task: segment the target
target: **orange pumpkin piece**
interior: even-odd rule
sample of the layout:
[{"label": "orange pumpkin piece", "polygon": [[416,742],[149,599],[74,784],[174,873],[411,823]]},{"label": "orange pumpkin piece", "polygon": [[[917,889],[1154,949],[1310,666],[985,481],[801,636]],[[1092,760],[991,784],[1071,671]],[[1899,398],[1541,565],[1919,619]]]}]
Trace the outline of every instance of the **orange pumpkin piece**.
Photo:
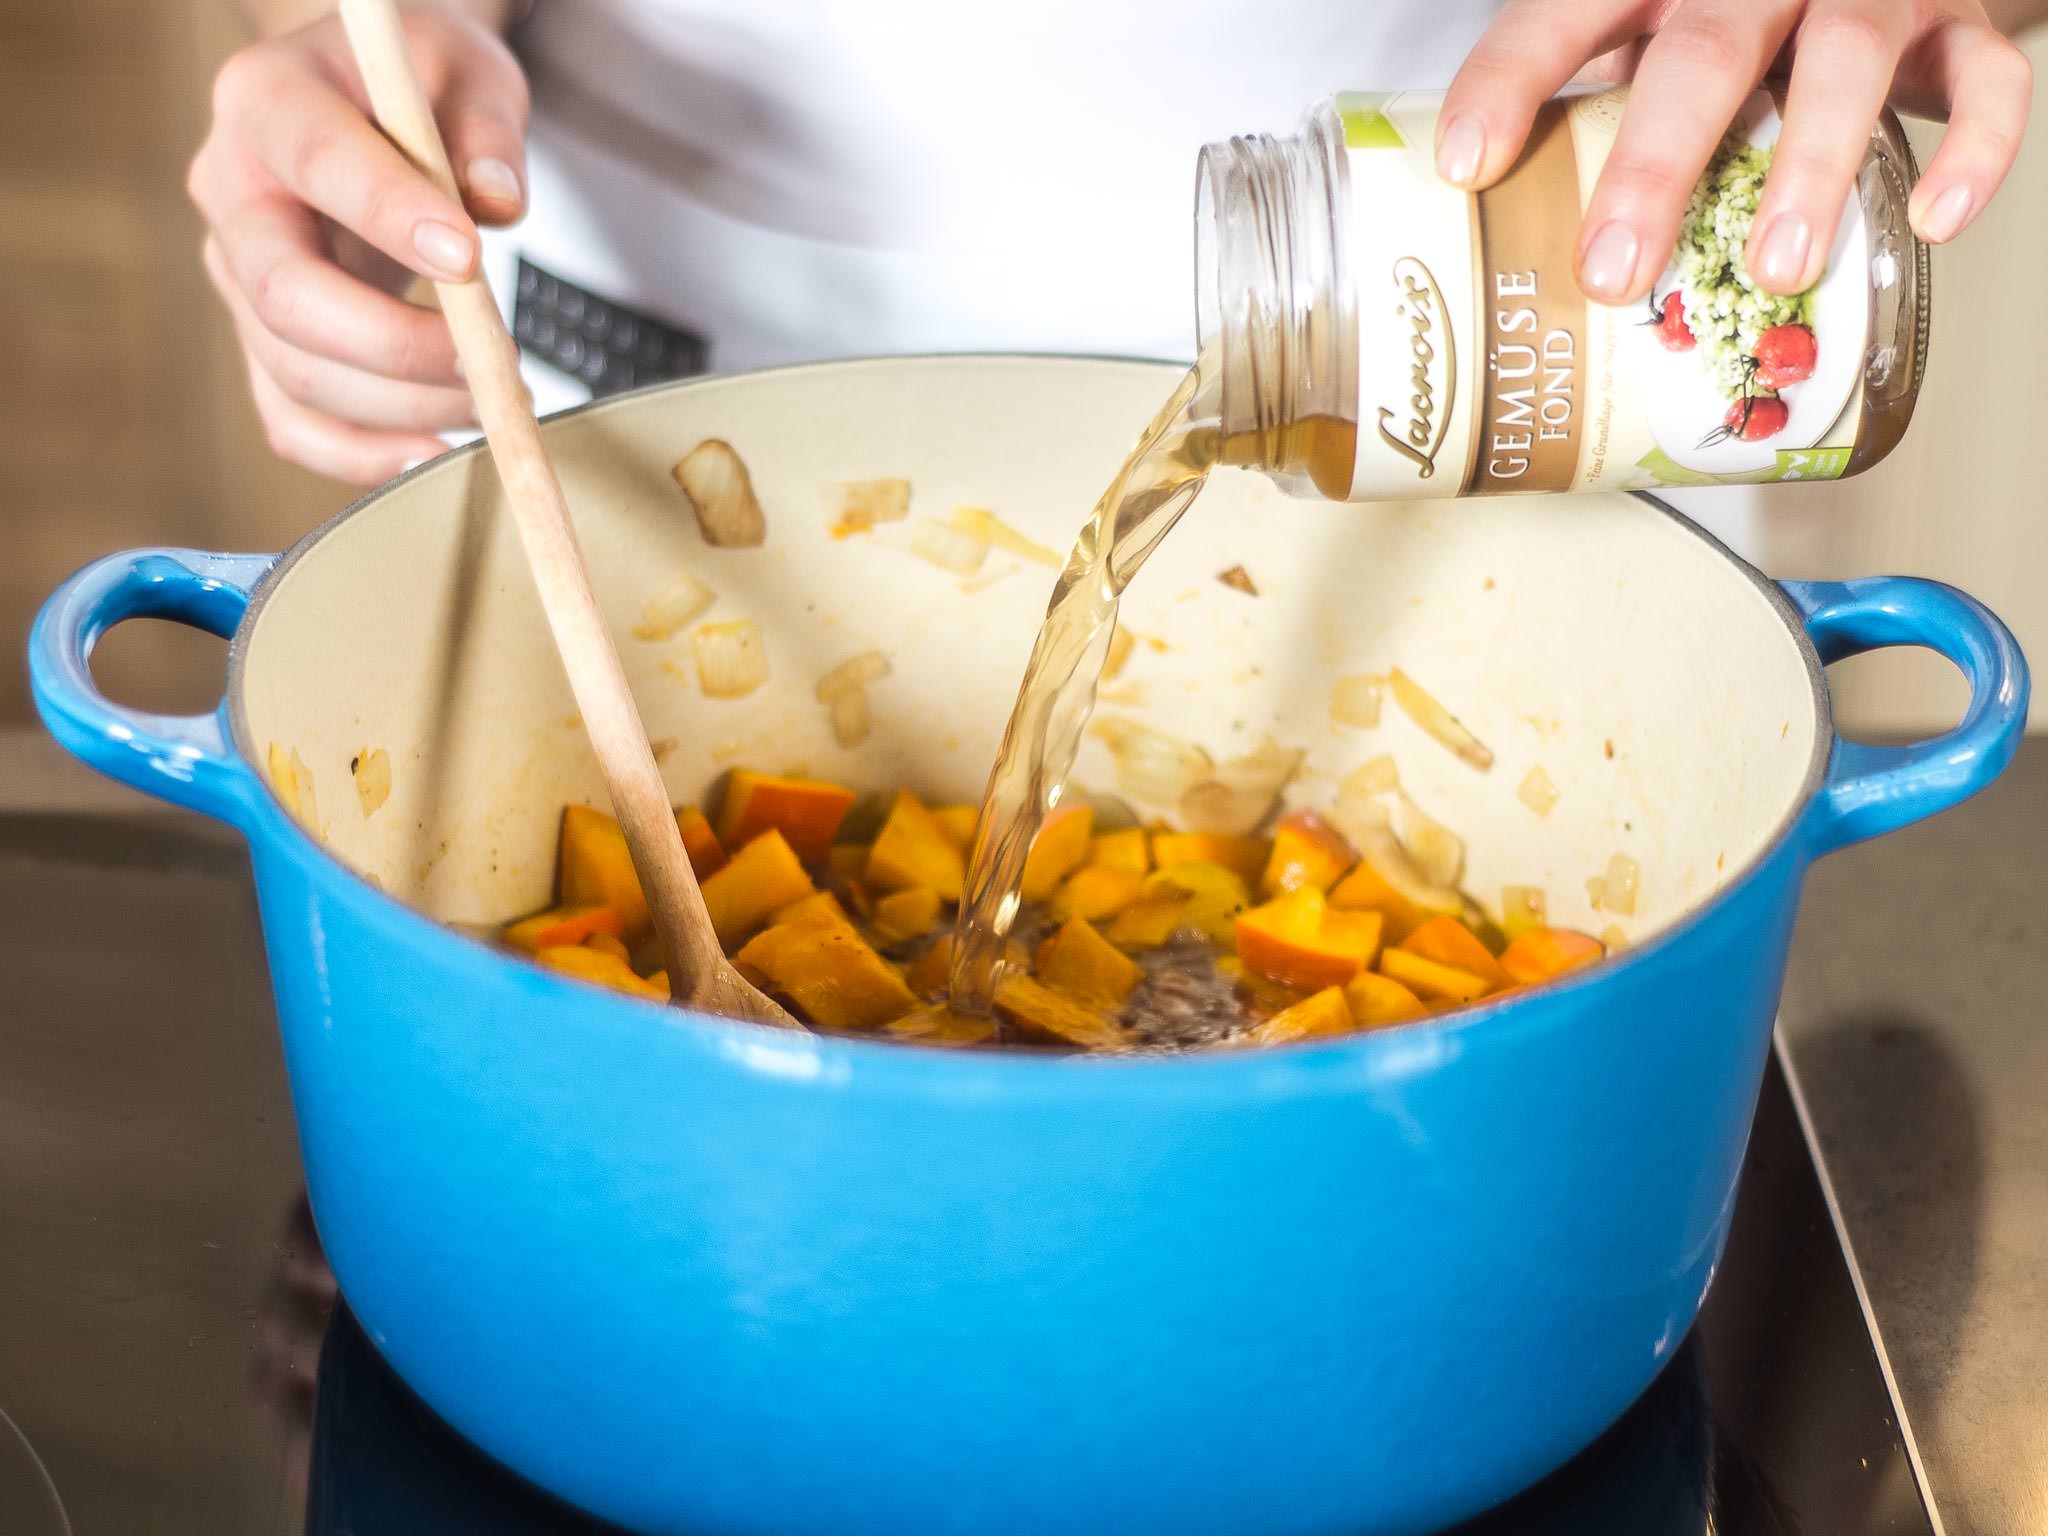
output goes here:
[{"label": "orange pumpkin piece", "polygon": [[730,954],[775,912],[814,893],[815,888],[798,858],[780,832],[771,830],[758,836],[739,849],[724,868],[702,882],[702,892],[718,938]]},{"label": "orange pumpkin piece", "polygon": [[1533,984],[1595,962],[1605,956],[1605,948],[1596,940],[1572,930],[1542,927],[1525,930],[1503,950],[1499,963],[1506,975],[1516,983]]},{"label": "orange pumpkin piece", "polygon": [[1296,811],[1283,818],[1276,827],[1270,855],[1258,882],[1261,893],[1270,897],[1305,886],[1326,893],[1358,862],[1358,853],[1336,829],[1311,812]]},{"label": "orange pumpkin piece", "polygon": [[1355,1021],[1363,1028],[1382,1027],[1427,1016],[1429,1009],[1416,994],[1390,977],[1363,970],[1345,984],[1344,994]]},{"label": "orange pumpkin piece", "polygon": [[1263,837],[1197,833],[1154,832],[1151,839],[1151,850],[1154,863],[1160,871],[1191,862],[1213,863],[1231,871],[1249,888],[1257,883],[1268,862],[1272,845]]},{"label": "orange pumpkin piece", "polygon": [[[942,935],[908,966],[905,979],[915,992],[925,996],[942,996],[949,987],[955,936],[949,932]],[[1017,941],[1011,939],[1005,947],[1005,964],[1014,969],[1022,970],[1030,964],[1030,953]]]},{"label": "orange pumpkin piece", "polygon": [[650,916],[622,829],[611,815],[587,806],[571,805],[564,807],[560,829],[558,861],[558,903],[563,906],[609,906],[619,913],[625,935],[639,935],[651,926]]},{"label": "orange pumpkin piece", "polygon": [[1357,1027],[1343,990],[1331,985],[1283,1010],[1247,1032],[1243,1043],[1265,1046],[1285,1044],[1306,1039],[1340,1036],[1354,1032]]},{"label": "orange pumpkin piece", "polygon": [[727,855],[708,819],[696,807],[684,807],[676,810],[676,819],[690,863],[700,882],[724,866],[727,861]]},{"label": "orange pumpkin piece", "polygon": [[1043,821],[1029,851],[1020,882],[1021,895],[1027,901],[1043,901],[1051,897],[1062,881],[1085,861],[1092,840],[1093,808],[1084,804],[1057,807]]},{"label": "orange pumpkin piece", "polygon": [[1506,984],[1510,978],[1500,962],[1478,937],[1459,919],[1446,915],[1429,919],[1400,942],[1399,948],[1482,977],[1490,990]]},{"label": "orange pumpkin piece", "polygon": [[958,1013],[943,1004],[926,1004],[884,1026],[886,1033],[898,1039],[934,1046],[958,1047],[985,1043],[994,1038],[995,1022],[991,1017],[979,1017]]},{"label": "orange pumpkin piece", "polygon": [[1385,932],[1389,942],[1399,943],[1436,915],[1455,914],[1456,907],[1448,907],[1440,911],[1422,906],[1375,869],[1369,856],[1362,859],[1329,893],[1331,904],[1342,908],[1380,911],[1385,919]]},{"label": "orange pumpkin piece", "polygon": [[940,920],[943,904],[937,893],[927,887],[917,886],[890,893],[875,902],[869,921],[877,938],[886,945],[902,943],[928,933]]},{"label": "orange pumpkin piece", "polygon": [[768,926],[778,926],[803,919],[819,913],[828,914],[842,923],[851,924],[851,920],[836,896],[829,892],[815,891],[785,906],[776,909],[768,919]]},{"label": "orange pumpkin piece", "polygon": [[582,945],[548,946],[538,951],[535,958],[543,967],[628,994],[665,1002],[670,996],[665,976],[659,982],[639,977],[625,960]]},{"label": "orange pumpkin piece", "polygon": [[1145,894],[1117,912],[1109,925],[1106,938],[1114,945],[1131,951],[1162,947],[1186,925],[1192,898],[1185,894],[1166,893]]},{"label": "orange pumpkin piece", "polygon": [[998,984],[995,996],[996,1008],[1023,1037],[1045,1043],[1089,1049],[1109,1049],[1126,1043],[1126,1034],[1101,1012],[1072,1000],[1029,976],[1009,973]]},{"label": "orange pumpkin piece", "polygon": [[1143,969],[1106,940],[1090,923],[1074,917],[1041,945],[1034,960],[1037,980],[1087,1006],[1101,1010],[1118,1008],[1144,978]]},{"label": "orange pumpkin piece", "polygon": [[587,947],[600,953],[609,955],[631,965],[631,954],[626,945],[616,936],[607,932],[599,931],[591,934],[584,942]]},{"label": "orange pumpkin piece", "polygon": [[1139,899],[1143,888],[1143,876],[1100,865],[1091,864],[1084,866],[1069,877],[1053,895],[1049,904],[1052,916],[1061,919],[1079,918],[1092,921],[1111,918]]},{"label": "orange pumpkin piece", "polygon": [[811,1022],[829,1029],[870,1031],[915,1009],[919,1003],[902,976],[881,957],[842,916],[818,906],[797,919],[768,928],[749,941],[734,958],[742,973],[802,1012]]},{"label": "orange pumpkin piece", "polygon": [[767,775],[740,768],[727,775],[716,822],[717,837],[726,850],[741,849],[768,830],[778,831],[804,865],[825,862],[840,826],[855,798],[851,790],[821,781]]},{"label": "orange pumpkin piece", "polygon": [[947,835],[964,854],[971,851],[978,826],[979,812],[977,805],[952,805],[935,808],[931,814]]},{"label": "orange pumpkin piece", "polygon": [[1312,886],[1301,886],[1243,914],[1236,920],[1237,951],[1245,967],[1290,986],[1306,989],[1340,987],[1371,963],[1378,948],[1383,924],[1379,913],[1330,908],[1321,892]]},{"label": "orange pumpkin piece", "polygon": [[625,931],[623,919],[617,909],[609,906],[576,906],[552,908],[509,925],[504,932],[504,939],[515,947],[535,953],[542,948],[582,944],[597,932],[621,938]]},{"label": "orange pumpkin piece", "polygon": [[870,851],[865,871],[865,880],[883,892],[919,885],[933,889],[944,899],[957,902],[961,897],[965,871],[963,852],[928,810],[908,791],[899,791]]},{"label": "orange pumpkin piece", "polygon": [[1084,867],[1098,867],[1141,877],[1151,871],[1151,859],[1147,835],[1141,828],[1134,827],[1114,832],[1099,834],[1092,837]]},{"label": "orange pumpkin piece", "polygon": [[1381,974],[1399,982],[1427,1003],[1469,1003],[1485,995],[1491,988],[1484,977],[1395,946],[1383,951],[1378,962]]}]

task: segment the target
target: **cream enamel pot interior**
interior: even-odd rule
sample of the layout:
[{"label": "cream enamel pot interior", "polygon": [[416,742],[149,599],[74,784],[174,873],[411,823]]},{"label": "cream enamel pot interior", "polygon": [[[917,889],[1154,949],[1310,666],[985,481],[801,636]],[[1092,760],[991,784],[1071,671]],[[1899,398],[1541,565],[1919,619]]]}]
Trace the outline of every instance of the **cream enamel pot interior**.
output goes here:
[{"label": "cream enamel pot interior", "polygon": [[[935,1051],[696,1019],[583,987],[420,918],[496,923],[548,899],[558,807],[603,798],[485,459],[462,451],[369,496],[279,561],[142,551],[88,567],[49,603],[31,645],[39,703],[62,740],[110,772],[234,822],[250,837],[313,1205],[339,1281],[372,1338],[432,1407],[515,1470],[615,1520],[654,1531],[1425,1531],[1497,1500],[1589,1441],[1651,1378],[1693,1318],[1724,1238],[1804,867],[1820,852],[1951,804],[2001,768],[2025,717],[2026,668],[1997,620],[1949,589],[1900,580],[1778,589],[1656,504],[1619,496],[1364,508],[1292,501],[1253,475],[1222,473],[1128,595],[1124,622],[1147,640],[1101,704],[1227,757],[1269,737],[1308,750],[1289,800],[1315,806],[1363,758],[1391,751],[1414,799],[1467,838],[1471,890],[1541,884],[1557,921],[1598,931],[1585,882],[1624,850],[1643,870],[1627,953],[1555,988],[1450,1020],[1278,1052],[1114,1061]],[[980,789],[1052,572],[1001,550],[965,581],[910,554],[907,523],[835,540],[822,485],[906,475],[917,517],[978,504],[1060,551],[1175,374],[1159,364],[937,357],[818,366],[663,387],[555,419],[546,429],[674,798],[693,802],[737,763],[966,800]],[[1972,676],[1971,714],[1940,741],[1887,751],[1835,743],[1817,659],[1896,642],[1935,645]],[[235,636],[222,713],[170,721],[118,709],[93,694],[83,656],[106,623],[165,613]],[[629,638],[646,599],[686,570],[767,631],[771,683],[739,702],[700,694],[687,641]],[[1398,663],[1451,704],[1498,756],[1482,775],[1388,710],[1374,731],[1330,727],[1331,682]],[[727,438],[750,465],[771,533],[763,550],[706,549],[669,467],[704,436]],[[842,751],[811,688],[825,669],[871,647],[891,658],[866,745]],[[272,755],[305,765],[307,836],[263,782]],[[1515,794],[1537,764],[1563,791],[1545,818]],[[389,798],[360,797],[350,764],[388,755]],[[1113,791],[1113,763],[1091,742],[1076,779]],[[1256,597],[1215,579],[1241,563]]]}]

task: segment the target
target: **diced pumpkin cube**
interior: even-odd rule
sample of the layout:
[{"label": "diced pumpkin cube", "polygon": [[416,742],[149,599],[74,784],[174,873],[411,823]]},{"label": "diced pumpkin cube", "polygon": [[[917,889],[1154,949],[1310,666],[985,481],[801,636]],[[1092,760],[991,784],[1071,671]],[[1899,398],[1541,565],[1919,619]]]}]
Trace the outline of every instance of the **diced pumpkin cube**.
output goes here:
[{"label": "diced pumpkin cube", "polygon": [[615,907],[597,905],[553,908],[510,924],[504,931],[504,940],[514,947],[534,952],[542,948],[582,944],[593,934],[601,932],[622,937],[625,931],[623,918]]},{"label": "diced pumpkin cube", "polygon": [[885,944],[899,944],[928,933],[940,920],[943,904],[939,895],[928,887],[914,886],[885,895],[875,902],[869,922],[877,937]]},{"label": "diced pumpkin cube", "polygon": [[564,807],[560,829],[558,867],[558,902],[564,906],[608,906],[618,910],[626,935],[637,935],[650,927],[651,919],[621,826],[611,815],[588,806],[574,805]]},{"label": "diced pumpkin cube", "polygon": [[1354,1032],[1357,1027],[1342,989],[1331,985],[1281,1011],[1249,1031],[1244,1043],[1264,1046],[1279,1045],[1307,1039],[1340,1036]]},{"label": "diced pumpkin cube", "polygon": [[685,848],[693,870],[700,882],[724,866],[727,860],[725,850],[707,818],[696,807],[684,807],[677,810],[676,817]]},{"label": "diced pumpkin cube", "polygon": [[702,892],[720,942],[729,953],[735,950],[776,911],[813,893],[815,888],[797,857],[779,831],[770,830],[751,840],[734,854],[724,868],[702,882]]},{"label": "diced pumpkin cube", "polygon": [[827,867],[834,877],[841,880],[856,880],[864,876],[869,855],[869,847],[864,844],[835,844],[829,854]]},{"label": "diced pumpkin cube", "polygon": [[[955,936],[948,932],[943,934],[911,963],[906,972],[906,980],[913,990],[924,996],[942,996],[949,988]],[[1030,964],[1030,955],[1023,945],[1013,939],[1006,944],[1005,964],[1013,969],[1022,970]]]},{"label": "diced pumpkin cube", "polygon": [[1152,869],[1147,835],[1142,828],[1133,827],[1092,836],[1084,867],[1097,867],[1142,877]]},{"label": "diced pumpkin cube", "polygon": [[1087,855],[1092,834],[1093,810],[1087,805],[1059,806],[1046,817],[1032,843],[1020,882],[1021,895],[1028,901],[1044,901],[1050,897],[1067,875],[1082,865]]},{"label": "diced pumpkin cube", "polygon": [[1075,1001],[1028,976],[1010,973],[999,981],[994,999],[998,1010],[1022,1037],[1046,1043],[1090,1049],[1112,1048],[1126,1043],[1126,1034],[1101,1012]]},{"label": "diced pumpkin cube", "polygon": [[[1385,934],[1389,941],[1398,943],[1440,912],[1420,905],[1375,869],[1369,858],[1356,865],[1329,893],[1330,905],[1343,909],[1379,911],[1385,919]],[[1444,911],[1453,914],[1458,910],[1453,893],[1446,893]]]},{"label": "diced pumpkin cube", "polygon": [[886,891],[924,885],[950,901],[960,901],[965,871],[962,850],[914,795],[900,790],[869,854],[864,876],[877,890]]},{"label": "diced pumpkin cube", "polygon": [[1144,898],[1180,899],[1183,903],[1182,926],[1195,931],[1225,950],[1235,945],[1234,919],[1252,904],[1245,883],[1226,867],[1204,861],[1190,861],[1159,870],[1146,878],[1143,885]]},{"label": "diced pumpkin cube", "polygon": [[1185,926],[1191,898],[1183,894],[1143,895],[1116,913],[1107,930],[1107,938],[1113,945],[1130,950],[1141,950],[1161,947]]},{"label": "diced pumpkin cube", "polygon": [[1371,963],[1379,945],[1383,919],[1378,912],[1331,909],[1320,891],[1305,884],[1241,915],[1236,922],[1237,952],[1246,967],[1291,986],[1310,990],[1341,986]]},{"label": "diced pumpkin cube", "polygon": [[1099,1011],[1118,1008],[1143,979],[1144,970],[1110,943],[1088,921],[1072,918],[1038,948],[1035,967],[1037,978],[1047,986]]},{"label": "diced pumpkin cube", "polygon": [[1487,982],[1489,990],[1505,984],[1510,978],[1501,964],[1474,933],[1456,917],[1439,916],[1428,920],[1398,943],[1400,948],[1481,977]]},{"label": "diced pumpkin cube", "polygon": [[1409,988],[1387,976],[1363,970],[1345,984],[1344,994],[1356,1022],[1363,1028],[1381,1027],[1427,1016],[1428,1008]]},{"label": "diced pumpkin cube", "polygon": [[1575,931],[1545,927],[1527,929],[1514,939],[1502,953],[1499,963],[1506,976],[1516,983],[1533,984],[1595,962],[1605,956],[1605,948],[1598,941]]},{"label": "diced pumpkin cube", "polygon": [[831,892],[815,891],[775,910],[768,919],[767,926],[778,926],[797,921],[822,913],[850,926],[851,920],[838,899]]},{"label": "diced pumpkin cube", "polygon": [[986,1043],[995,1037],[995,1021],[990,1017],[979,1017],[958,1013],[943,1004],[925,1004],[884,1026],[886,1033],[898,1039],[926,1045],[957,1047]]},{"label": "diced pumpkin cube", "polygon": [[1285,816],[1276,827],[1270,856],[1258,882],[1261,893],[1270,896],[1306,886],[1326,894],[1358,861],[1358,853],[1338,831],[1312,812],[1298,811]]},{"label": "diced pumpkin cube", "polygon": [[1258,881],[1270,858],[1271,842],[1263,837],[1199,833],[1177,833],[1160,831],[1151,836],[1151,854],[1156,866],[1161,872],[1180,864],[1199,862],[1215,864],[1231,871],[1249,888]]},{"label": "diced pumpkin cube", "polygon": [[872,1030],[913,1010],[919,1002],[901,975],[841,916],[818,906],[796,920],[769,928],[752,938],[734,958],[741,972],[821,1027],[844,1030]]},{"label": "diced pumpkin cube", "polygon": [[609,955],[630,965],[631,959],[630,952],[622,940],[610,932],[599,931],[591,933],[584,941],[585,946],[601,953]]},{"label": "diced pumpkin cube", "polygon": [[538,951],[535,958],[543,967],[628,994],[665,1002],[670,996],[665,976],[660,982],[639,977],[623,959],[582,945],[546,947]]},{"label": "diced pumpkin cube", "polygon": [[802,863],[823,863],[855,797],[852,791],[826,782],[762,774],[747,770],[735,770],[727,777],[718,812],[716,833],[725,850],[738,850],[768,830],[778,830]]},{"label": "diced pumpkin cube", "polygon": [[1139,899],[1143,886],[1143,876],[1092,864],[1084,866],[1069,877],[1053,895],[1050,904],[1052,916],[1061,919],[1079,918],[1092,921],[1110,918]]},{"label": "diced pumpkin cube", "polygon": [[950,805],[933,809],[932,815],[946,834],[964,854],[971,851],[979,820],[979,807],[970,805]]},{"label": "diced pumpkin cube", "polygon": [[1405,986],[1427,1003],[1443,1002],[1466,1003],[1477,1000],[1491,989],[1484,977],[1398,947],[1383,950],[1379,962],[1380,972]]}]

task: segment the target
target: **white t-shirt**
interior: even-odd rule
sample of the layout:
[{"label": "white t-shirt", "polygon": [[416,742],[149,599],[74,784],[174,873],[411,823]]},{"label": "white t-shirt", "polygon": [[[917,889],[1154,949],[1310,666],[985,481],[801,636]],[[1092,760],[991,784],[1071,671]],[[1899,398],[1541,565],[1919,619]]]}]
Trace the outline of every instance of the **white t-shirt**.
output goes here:
[{"label": "white t-shirt", "polygon": [[[1446,84],[1498,0],[644,0],[541,0],[515,40],[535,87],[528,220],[488,242],[491,276],[509,306],[517,255],[593,292],[705,338],[713,371],[833,356],[984,349],[1185,357],[1193,353],[1193,179],[1197,149],[1238,132],[1290,132],[1306,105],[1336,90]],[[572,402],[581,391],[561,377],[537,380],[545,409]]]}]

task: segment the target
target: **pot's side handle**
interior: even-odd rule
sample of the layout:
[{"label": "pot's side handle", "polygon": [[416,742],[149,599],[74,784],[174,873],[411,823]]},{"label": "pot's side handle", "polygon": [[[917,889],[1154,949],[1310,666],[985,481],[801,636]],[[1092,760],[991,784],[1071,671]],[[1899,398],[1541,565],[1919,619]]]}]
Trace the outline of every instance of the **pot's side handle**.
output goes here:
[{"label": "pot's side handle", "polygon": [[90,766],[149,794],[239,824],[257,786],[255,775],[228,743],[224,705],[205,715],[158,715],[116,704],[99,693],[89,670],[89,654],[104,631],[129,618],[154,617],[178,621],[226,638],[232,635],[248,606],[253,587],[274,562],[274,555],[215,554],[171,548],[133,550],[99,559],[68,578],[43,605],[30,632],[29,659],[32,693],[45,724],[61,745]]},{"label": "pot's side handle", "polygon": [[1805,626],[1824,665],[1889,645],[1922,645],[1948,658],[1966,675],[1972,693],[1961,723],[1942,735],[1906,746],[1879,746],[1836,739],[1824,787],[1807,815],[1811,834],[1821,852],[1892,831],[1954,805],[1986,786],[2009,762],[2026,727],[2030,686],[2028,667],[2013,634],[1994,614],[1970,596],[1942,583],[1912,577],[1884,576],[1841,582],[1788,581],[1781,584],[1804,616]]}]

